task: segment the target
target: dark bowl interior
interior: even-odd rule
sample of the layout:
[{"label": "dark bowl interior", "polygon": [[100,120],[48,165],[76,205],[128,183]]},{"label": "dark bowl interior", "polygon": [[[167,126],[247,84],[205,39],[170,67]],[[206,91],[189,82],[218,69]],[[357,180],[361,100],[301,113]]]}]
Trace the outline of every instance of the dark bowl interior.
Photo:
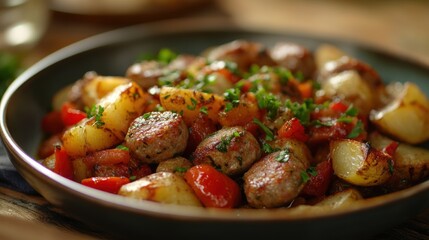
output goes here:
[{"label": "dark bowl interior", "polygon": [[260,42],[269,46],[280,41],[290,41],[299,43],[313,50],[321,43],[330,43],[339,47],[351,55],[363,60],[373,66],[386,82],[393,81],[411,81],[417,83],[429,96],[429,68],[419,63],[359,44],[348,41],[281,32],[268,32],[263,30],[238,27],[228,22],[210,19],[192,19],[161,22],[130,27],[99,35],[78,43],[52,54],[27,70],[13,83],[4,96],[1,103],[1,136],[12,162],[23,177],[41,194],[49,201],[63,209],[71,215],[98,229],[109,233],[118,238],[143,237],[147,239],[164,237],[211,238],[271,237],[280,236],[303,239],[321,238],[326,239],[363,239],[383,231],[415,215],[428,206],[429,194],[429,182],[427,181],[412,188],[373,199],[351,209],[322,214],[289,211],[285,209],[275,210],[235,210],[229,211],[198,209],[175,206],[167,206],[149,202],[132,200],[86,188],[76,183],[60,177],[39,165],[33,158],[43,135],[40,125],[43,115],[50,110],[51,98],[56,91],[82,77],[86,71],[95,71],[102,75],[124,75],[126,69],[143,53],[155,53],[161,48],[167,47],[177,52],[198,54],[205,48],[237,39],[244,39]]}]

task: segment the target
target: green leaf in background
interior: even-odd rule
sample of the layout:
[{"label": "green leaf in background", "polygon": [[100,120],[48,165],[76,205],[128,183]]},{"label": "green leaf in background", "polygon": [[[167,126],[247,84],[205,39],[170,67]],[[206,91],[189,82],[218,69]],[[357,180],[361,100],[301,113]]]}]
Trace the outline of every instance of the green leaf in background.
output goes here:
[{"label": "green leaf in background", "polygon": [[0,52],[0,97],[3,95],[7,88],[14,79],[18,76],[20,68],[20,62],[18,58],[18,57],[8,53]]}]

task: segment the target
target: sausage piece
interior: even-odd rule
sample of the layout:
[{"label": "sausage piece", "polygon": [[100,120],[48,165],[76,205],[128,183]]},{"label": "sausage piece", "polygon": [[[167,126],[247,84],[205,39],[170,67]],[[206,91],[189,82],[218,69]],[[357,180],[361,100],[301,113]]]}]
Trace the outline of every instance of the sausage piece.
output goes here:
[{"label": "sausage piece", "polygon": [[168,111],[163,112],[153,112],[147,113],[137,118],[132,122],[125,138],[124,145],[129,148],[131,154],[140,160],[145,163],[158,163],[162,161],[173,157],[181,153],[185,150],[189,134],[188,129],[182,118],[179,114]]},{"label": "sausage piece", "polygon": [[290,146],[269,154],[259,161],[254,164],[243,176],[244,182],[244,191],[248,202],[251,207],[258,208],[269,208],[280,207],[286,204],[296,198],[305,185],[302,179],[301,175],[303,171],[306,171],[309,166],[309,160],[303,152],[307,152],[307,148],[304,144],[294,140]]},{"label": "sausage piece", "polygon": [[210,61],[218,60],[235,62],[240,70],[246,71],[254,64],[261,66],[267,65],[268,66],[272,66],[275,64],[269,55],[267,49],[261,44],[253,42],[242,40],[237,40],[219,46],[212,49],[208,50],[207,57]]},{"label": "sausage piece", "polygon": [[288,69],[295,74],[299,72],[303,74],[304,79],[312,78],[316,70],[316,64],[312,52],[303,46],[295,43],[285,42],[279,42],[269,51],[271,58],[278,64]]},{"label": "sausage piece", "polygon": [[260,158],[261,154],[261,149],[259,144],[255,137],[252,134],[241,127],[225,127],[206,138],[199,144],[193,154],[193,161],[196,165],[205,163],[220,169],[224,173],[227,175],[233,175],[240,174],[246,171],[254,162]]}]

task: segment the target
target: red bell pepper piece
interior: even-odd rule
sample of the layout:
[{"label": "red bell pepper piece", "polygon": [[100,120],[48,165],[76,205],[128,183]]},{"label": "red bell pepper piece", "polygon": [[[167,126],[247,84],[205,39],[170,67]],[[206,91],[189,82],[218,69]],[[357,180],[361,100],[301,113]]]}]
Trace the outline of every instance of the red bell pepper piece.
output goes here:
[{"label": "red bell pepper piece", "polygon": [[232,208],[238,206],[241,200],[241,196],[240,189],[237,183],[232,179],[226,175],[217,170],[213,167],[209,165],[203,164],[194,166],[185,173],[184,178],[194,191],[199,199],[205,207],[224,208]]},{"label": "red bell pepper piece", "polygon": [[399,145],[399,143],[395,141],[393,141],[383,149],[383,151],[392,157],[393,157]]},{"label": "red bell pepper piece", "polygon": [[74,175],[72,163],[64,148],[58,145],[55,148],[54,152],[55,156],[55,162],[53,171],[58,174],[64,177],[69,179],[73,179]]},{"label": "red bell pepper piece", "polygon": [[319,197],[323,196],[326,192],[331,182],[333,175],[333,171],[332,164],[330,160],[327,160],[317,164],[316,169],[316,174],[314,175],[310,175],[310,179],[309,180],[304,187],[301,193],[305,196],[318,197]]},{"label": "red bell pepper piece", "polygon": [[185,151],[186,154],[190,154],[193,152],[203,139],[217,130],[215,123],[206,115],[201,113],[195,120],[191,125],[189,129],[189,136],[186,150]]},{"label": "red bell pepper piece", "polygon": [[42,119],[41,126],[43,131],[49,134],[56,134],[61,132],[64,128],[65,127],[63,122],[62,120],[61,113],[58,111],[54,111],[47,113]]},{"label": "red bell pepper piece", "polygon": [[71,103],[69,102],[67,102],[63,104],[61,110],[61,118],[65,126],[71,126],[76,124],[82,120],[83,119],[87,117],[86,113],[78,109]]},{"label": "red bell pepper piece", "polygon": [[342,113],[346,112],[349,107],[350,106],[348,106],[342,102],[340,101],[334,101],[336,102],[332,102],[329,106],[330,109],[338,112]]},{"label": "red bell pepper piece", "polygon": [[297,118],[292,118],[282,125],[282,126],[278,131],[277,133],[279,138],[294,139],[304,142],[308,140],[309,136],[305,133],[305,129],[304,127]]},{"label": "red bell pepper piece", "polygon": [[117,194],[121,187],[122,186],[130,182],[129,178],[123,177],[93,177],[91,178],[87,178],[82,180],[81,183],[86,186],[103,191],[115,194]]}]

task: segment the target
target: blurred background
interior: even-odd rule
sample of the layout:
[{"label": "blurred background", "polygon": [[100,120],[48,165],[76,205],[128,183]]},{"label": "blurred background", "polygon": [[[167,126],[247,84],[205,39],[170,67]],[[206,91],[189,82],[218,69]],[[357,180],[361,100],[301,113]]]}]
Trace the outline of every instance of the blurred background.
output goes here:
[{"label": "blurred background", "polygon": [[422,0],[260,0],[68,0],[0,0],[0,96],[12,80],[22,71],[48,55],[66,46],[91,36],[104,32],[135,24],[148,23],[164,19],[208,17],[228,19],[240,25],[261,29],[274,30],[332,38],[339,38],[367,44],[414,59],[429,67],[429,1]]},{"label": "blurred background", "polygon": [[99,33],[129,25],[169,18],[198,17],[206,16],[227,18],[244,25],[302,33],[350,39],[367,43],[409,55],[422,61],[429,62],[429,1],[421,0],[380,0],[376,1],[362,0],[252,0],[89,0],[0,0],[0,51],[12,51],[24,56],[23,65],[29,66],[48,54],[74,42]]}]

